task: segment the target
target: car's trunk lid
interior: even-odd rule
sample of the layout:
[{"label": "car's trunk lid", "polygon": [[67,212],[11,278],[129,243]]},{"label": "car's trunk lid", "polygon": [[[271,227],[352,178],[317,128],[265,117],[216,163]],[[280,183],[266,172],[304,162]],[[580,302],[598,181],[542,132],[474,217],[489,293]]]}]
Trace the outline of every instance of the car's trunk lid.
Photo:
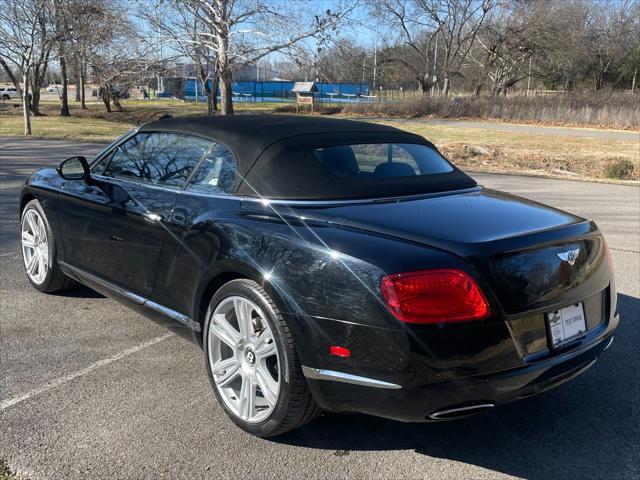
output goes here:
[{"label": "car's trunk lid", "polygon": [[[528,200],[500,192],[479,188],[457,194],[447,194],[407,200],[336,204],[303,209],[305,217],[347,227],[395,237],[449,251],[470,261],[483,275],[507,315],[514,315],[554,306],[566,302],[578,301],[607,286],[607,275],[592,278],[594,272],[603,261],[602,239],[593,223],[568,213]],[[562,259],[567,252],[578,252],[573,265]]]}]

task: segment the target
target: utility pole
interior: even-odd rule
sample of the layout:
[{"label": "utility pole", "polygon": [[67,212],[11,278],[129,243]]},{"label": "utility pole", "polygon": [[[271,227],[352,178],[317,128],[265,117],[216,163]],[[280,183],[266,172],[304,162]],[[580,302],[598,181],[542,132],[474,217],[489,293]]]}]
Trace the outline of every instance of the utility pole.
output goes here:
[{"label": "utility pole", "polygon": [[437,63],[438,41],[438,33],[436,33],[436,39],[434,53],[433,69],[432,78],[431,92],[430,94],[432,98],[434,96],[434,92],[437,81],[437,77],[436,70]]},{"label": "utility pole", "polygon": [[530,56],[529,60],[528,77],[526,94],[525,96],[529,97],[531,78],[531,71],[532,61],[532,57]]},{"label": "utility pole", "polygon": [[374,43],[373,74],[372,90],[375,92],[376,88],[377,72],[377,54],[378,32],[378,23],[376,23],[375,39]]}]

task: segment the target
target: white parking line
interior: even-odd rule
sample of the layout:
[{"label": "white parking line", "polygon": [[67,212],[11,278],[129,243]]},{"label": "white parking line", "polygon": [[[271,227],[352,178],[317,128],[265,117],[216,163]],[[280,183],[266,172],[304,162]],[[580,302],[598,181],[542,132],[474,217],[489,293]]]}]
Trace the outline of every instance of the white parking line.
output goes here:
[{"label": "white parking line", "polygon": [[2,257],[10,255],[16,254],[19,252],[10,252],[6,253],[0,254],[0,257]]},{"label": "white parking line", "polygon": [[166,334],[156,337],[148,341],[139,344],[114,355],[98,361],[85,368],[58,378],[40,387],[31,390],[23,394],[10,398],[4,400],[0,402],[0,411],[19,403],[32,397],[40,394],[64,384],[74,379],[85,375],[97,369],[107,365],[155,344],[174,336],[174,333],[166,333]]}]

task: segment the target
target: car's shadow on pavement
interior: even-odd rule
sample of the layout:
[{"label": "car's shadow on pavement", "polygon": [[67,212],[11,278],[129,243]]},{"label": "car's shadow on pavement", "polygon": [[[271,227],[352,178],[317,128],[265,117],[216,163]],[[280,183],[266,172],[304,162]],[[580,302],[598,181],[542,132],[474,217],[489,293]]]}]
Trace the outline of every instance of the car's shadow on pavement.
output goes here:
[{"label": "car's shadow on pavement", "polygon": [[625,295],[618,295],[618,307],[622,320],[612,346],[592,368],[576,379],[543,395],[507,405],[489,413],[449,423],[407,424],[356,414],[327,414],[307,426],[273,440],[278,442],[311,448],[331,449],[339,456],[348,456],[350,451],[412,450],[428,456],[468,463],[495,471],[526,478],[638,478],[640,467],[637,462],[640,451],[638,436],[640,392],[639,388],[640,356],[636,354],[640,339],[640,299]]},{"label": "car's shadow on pavement", "polygon": [[98,292],[90,288],[78,283],[74,285],[70,288],[66,290],[59,292],[55,293],[55,295],[63,297],[84,298],[88,299],[95,298],[106,298],[105,296]]}]

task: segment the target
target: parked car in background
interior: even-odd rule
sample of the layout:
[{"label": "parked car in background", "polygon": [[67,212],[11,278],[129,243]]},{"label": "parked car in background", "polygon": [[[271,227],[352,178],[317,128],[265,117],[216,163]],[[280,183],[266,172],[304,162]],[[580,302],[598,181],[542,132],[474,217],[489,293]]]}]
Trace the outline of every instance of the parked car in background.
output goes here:
[{"label": "parked car in background", "polygon": [[49,85],[46,89],[47,92],[50,93],[60,93],[61,90],[59,86],[54,84],[55,85]]},{"label": "parked car in background", "polygon": [[20,95],[15,87],[7,86],[9,87],[0,87],[0,98],[4,101],[8,101],[11,99],[16,99],[20,98]]},{"label": "parked car in background", "polygon": [[585,372],[611,343],[619,321],[611,259],[603,235],[593,222],[513,195],[486,189],[446,160],[429,140],[391,127],[360,122],[307,117],[240,115],[215,117],[169,118],[146,124],[118,139],[89,163],[84,157],[70,157],[56,169],[39,169],[26,181],[21,198],[21,248],[28,280],[40,292],[58,292],[79,281],[168,326],[201,346],[215,396],[231,421],[252,434],[268,438],[313,420],[323,410],[360,412],[405,421],[440,421],[463,417],[544,392]]}]

